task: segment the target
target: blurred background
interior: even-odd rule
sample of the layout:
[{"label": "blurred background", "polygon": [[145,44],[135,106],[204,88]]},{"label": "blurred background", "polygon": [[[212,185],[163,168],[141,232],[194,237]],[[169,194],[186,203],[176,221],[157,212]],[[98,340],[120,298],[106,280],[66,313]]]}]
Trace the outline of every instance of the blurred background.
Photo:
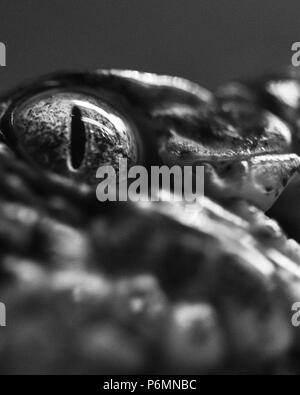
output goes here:
[{"label": "blurred background", "polygon": [[59,69],[92,69],[101,67],[108,68],[131,68],[183,76],[196,81],[209,88],[213,88],[222,81],[237,77],[252,76],[265,70],[274,69],[290,62],[292,42],[300,41],[300,0],[128,0],[24,0],[20,1],[0,0],[0,42],[7,44],[7,68],[0,68],[0,92],[17,84],[22,80]]}]

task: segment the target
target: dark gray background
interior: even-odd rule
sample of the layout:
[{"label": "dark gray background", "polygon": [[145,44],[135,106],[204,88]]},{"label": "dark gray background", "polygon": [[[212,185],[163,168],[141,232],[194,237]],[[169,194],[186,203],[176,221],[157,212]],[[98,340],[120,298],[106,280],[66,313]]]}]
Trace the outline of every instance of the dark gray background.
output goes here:
[{"label": "dark gray background", "polygon": [[290,62],[292,41],[300,41],[300,0],[90,0],[0,0],[0,41],[7,44],[7,68],[0,68],[0,91],[14,85],[27,78],[59,69],[111,67],[120,68],[131,68],[183,76],[197,81],[211,89],[224,80],[240,76],[251,76],[264,70],[273,69]]}]

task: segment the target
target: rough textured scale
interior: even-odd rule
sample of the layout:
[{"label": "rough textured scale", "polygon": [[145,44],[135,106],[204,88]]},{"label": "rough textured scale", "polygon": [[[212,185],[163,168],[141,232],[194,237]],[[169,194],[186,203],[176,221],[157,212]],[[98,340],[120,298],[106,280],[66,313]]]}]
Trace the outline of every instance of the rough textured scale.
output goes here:
[{"label": "rough textured scale", "polygon": [[[296,177],[300,162],[293,144],[293,130],[291,125],[266,109],[246,89],[237,95],[225,87],[214,95],[199,86],[184,79],[130,71],[101,70],[91,73],[70,73],[51,75],[4,95],[0,107],[0,298],[8,307],[8,326],[0,330],[1,373],[147,373],[260,372],[297,371],[299,334],[291,324],[291,305],[300,298],[300,248],[297,242],[288,238],[277,223],[262,212],[272,205],[292,177]],[[207,195],[200,206],[188,206],[163,199],[155,203],[100,203],[96,199],[93,175],[100,164],[116,164],[119,157],[130,158],[130,164],[142,164],[148,167],[154,164],[205,165]],[[77,169],[71,168],[72,119],[75,115],[86,135]],[[74,103],[81,113],[74,113]]]}]

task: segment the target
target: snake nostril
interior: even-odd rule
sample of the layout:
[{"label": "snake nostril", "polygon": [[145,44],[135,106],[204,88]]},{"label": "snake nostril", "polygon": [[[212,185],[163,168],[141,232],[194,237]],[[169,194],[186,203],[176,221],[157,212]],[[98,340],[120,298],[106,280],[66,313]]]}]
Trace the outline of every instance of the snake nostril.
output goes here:
[{"label": "snake nostril", "polygon": [[77,107],[75,105],[72,109],[71,117],[72,116],[71,122],[70,141],[70,154],[71,164],[74,170],[79,169],[84,159],[86,147],[86,141],[87,143],[85,127],[80,109]]}]

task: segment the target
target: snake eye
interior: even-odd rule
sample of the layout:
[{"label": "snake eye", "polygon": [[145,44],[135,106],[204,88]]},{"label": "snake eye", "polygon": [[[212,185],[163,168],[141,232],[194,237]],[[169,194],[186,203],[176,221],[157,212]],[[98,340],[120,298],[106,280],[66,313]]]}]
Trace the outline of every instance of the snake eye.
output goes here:
[{"label": "snake eye", "polygon": [[70,176],[80,181],[91,182],[96,181],[96,171],[100,165],[111,165],[118,171],[118,163],[120,158],[127,158],[129,166],[137,162],[138,154],[138,147],[135,128],[121,113],[106,102],[84,93],[49,91],[49,92],[38,95],[20,104],[13,112],[12,121],[14,132],[21,147],[37,164],[48,170],[64,175]]}]

